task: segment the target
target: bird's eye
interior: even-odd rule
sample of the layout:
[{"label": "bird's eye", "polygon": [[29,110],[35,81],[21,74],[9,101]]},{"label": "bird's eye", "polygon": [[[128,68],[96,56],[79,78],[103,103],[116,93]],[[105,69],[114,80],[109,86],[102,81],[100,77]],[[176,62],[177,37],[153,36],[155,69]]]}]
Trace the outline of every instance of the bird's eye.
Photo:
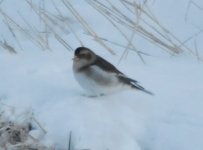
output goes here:
[{"label": "bird's eye", "polygon": [[87,55],[85,54],[79,54],[80,59],[81,58],[83,58]]},{"label": "bird's eye", "polygon": [[83,54],[79,54],[78,57],[80,58],[91,59],[91,54],[87,53],[81,53]]}]

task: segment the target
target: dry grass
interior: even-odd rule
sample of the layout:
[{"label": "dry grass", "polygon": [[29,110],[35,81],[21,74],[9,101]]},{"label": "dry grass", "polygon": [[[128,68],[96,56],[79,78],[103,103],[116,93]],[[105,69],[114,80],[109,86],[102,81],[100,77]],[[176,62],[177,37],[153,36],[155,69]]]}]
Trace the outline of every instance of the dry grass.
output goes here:
[{"label": "dry grass", "polygon": [[1,102],[0,105],[0,149],[3,150],[28,150],[32,149],[39,150],[54,150],[54,148],[43,145],[42,140],[41,138],[34,137],[29,133],[33,130],[37,130],[43,134],[45,135],[46,133],[45,129],[43,128],[34,116],[32,112],[27,112],[19,114],[16,114],[16,108],[11,106],[6,105]]},{"label": "dry grass", "polygon": [[[43,141],[48,137],[44,135],[48,132],[36,118],[33,112],[34,111],[24,111],[20,113],[19,114],[19,109],[23,109],[21,108],[17,108],[13,106],[8,105],[2,102],[8,98],[4,95],[3,95],[1,96],[0,97],[0,150],[92,150],[88,148],[84,149],[75,149],[75,144],[72,137],[72,132],[70,132],[67,141],[67,147],[65,148],[61,148],[60,146],[56,148],[53,142],[53,145],[45,145]],[[33,136],[32,131],[34,131],[40,134],[40,136]]]},{"label": "dry grass", "polygon": [[[145,42],[150,43],[160,48],[168,53],[173,54],[178,54],[184,52],[188,52],[193,56],[197,57],[197,47],[193,50],[187,46],[187,42],[195,38],[197,34],[201,34],[201,31],[193,35],[186,40],[182,41],[162,25],[150,9],[148,5],[148,1],[143,2],[135,0],[134,1],[128,0],[119,0],[124,9],[121,9],[109,0],[85,0],[89,5],[103,16],[117,31],[117,32],[127,41],[123,42],[128,44],[120,44],[116,42],[116,39],[110,39],[106,37],[102,37],[98,34],[96,30],[92,28],[88,21],[83,18],[80,11],[77,11],[69,0],[51,1],[50,2],[55,9],[55,13],[46,10],[46,5],[47,1],[43,0],[38,5],[31,0],[25,0],[25,1],[39,19],[39,21],[43,24],[41,29],[33,25],[19,12],[18,13],[24,22],[24,25],[20,24],[11,17],[1,8],[0,13],[3,18],[5,24],[8,28],[11,34],[15,40],[19,48],[17,48],[9,44],[6,39],[0,43],[1,47],[2,47],[12,53],[16,53],[20,49],[24,49],[19,39],[19,34],[22,34],[36,46],[43,50],[49,49],[49,50],[53,49],[51,48],[49,41],[50,36],[54,37],[56,42],[60,43],[65,49],[69,50],[73,50],[71,44],[65,37],[62,33],[67,33],[68,30],[83,47],[85,42],[77,35],[72,26],[71,21],[62,12],[61,8],[57,4],[59,3],[63,5],[66,10],[76,19],[78,24],[83,28],[84,32],[99,44],[109,51],[110,53],[115,54],[116,52],[112,49],[112,45],[121,46],[124,50],[121,59],[127,55],[129,50],[135,51],[141,60],[144,62],[143,55],[148,55],[141,50],[137,48],[134,42],[136,37],[138,36]],[[202,8],[196,3],[191,0],[188,5],[188,12],[191,5],[193,5],[202,11]],[[198,53],[198,59],[202,59]],[[187,13],[186,15],[186,21],[187,19]],[[60,30],[62,32],[57,32]]]},{"label": "dry grass", "polygon": [[[142,4],[139,3],[139,1],[119,0],[127,9],[133,16],[134,17],[129,18],[129,16],[127,16],[121,11],[112,3],[108,0],[105,1],[108,3],[104,4],[101,0],[87,0],[88,3],[105,17],[121,34],[124,38],[125,37],[128,42],[128,44],[125,51],[131,47],[132,48],[137,52],[140,57],[139,52],[135,47],[132,42],[133,37],[132,35],[130,39],[124,32],[123,33],[120,26],[125,27],[125,29],[131,30],[134,34],[138,35],[149,42],[150,42],[155,45],[168,52],[171,52],[177,54],[186,51],[190,52],[193,56],[196,56],[194,51],[187,46],[185,41],[184,43],[180,40],[173,34],[162,25],[155,16],[150,9],[147,4],[146,1]],[[194,39],[195,35],[191,37]]]}]

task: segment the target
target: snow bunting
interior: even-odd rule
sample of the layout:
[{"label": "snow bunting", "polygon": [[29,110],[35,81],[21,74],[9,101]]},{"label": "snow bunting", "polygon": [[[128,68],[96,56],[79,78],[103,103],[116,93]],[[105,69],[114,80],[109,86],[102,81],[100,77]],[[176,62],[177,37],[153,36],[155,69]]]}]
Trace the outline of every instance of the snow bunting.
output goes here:
[{"label": "snow bunting", "polygon": [[99,56],[89,49],[85,47],[78,47],[75,51],[73,61],[73,69],[74,75],[76,79],[82,88],[83,88],[92,96],[99,96],[108,94],[126,89],[134,89],[142,91],[148,94],[153,95],[150,91],[148,91],[138,84],[138,82],[128,77],[117,69],[116,67],[101,57]]}]

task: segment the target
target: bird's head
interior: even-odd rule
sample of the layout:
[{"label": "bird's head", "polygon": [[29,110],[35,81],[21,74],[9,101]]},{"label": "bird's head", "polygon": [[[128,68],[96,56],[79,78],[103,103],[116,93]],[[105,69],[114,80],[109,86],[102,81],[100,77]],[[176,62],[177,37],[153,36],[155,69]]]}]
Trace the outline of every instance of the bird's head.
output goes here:
[{"label": "bird's head", "polygon": [[80,69],[86,66],[88,66],[93,63],[97,56],[94,52],[89,49],[85,47],[79,47],[75,50],[74,55],[73,62],[75,70],[76,69]]}]

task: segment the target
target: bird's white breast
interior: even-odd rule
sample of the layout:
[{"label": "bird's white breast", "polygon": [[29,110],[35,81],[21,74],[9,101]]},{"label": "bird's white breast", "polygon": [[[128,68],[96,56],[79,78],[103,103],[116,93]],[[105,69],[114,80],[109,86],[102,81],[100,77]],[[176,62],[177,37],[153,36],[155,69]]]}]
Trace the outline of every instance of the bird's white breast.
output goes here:
[{"label": "bird's white breast", "polygon": [[74,70],[74,74],[76,79],[81,86],[87,91],[91,94],[96,95],[98,95],[112,93],[119,90],[120,89],[122,89],[123,85],[124,84],[120,83],[117,77],[116,73],[111,73],[103,70],[97,66],[96,65],[92,65],[94,66],[91,66],[87,69],[82,71],[78,71]]}]

